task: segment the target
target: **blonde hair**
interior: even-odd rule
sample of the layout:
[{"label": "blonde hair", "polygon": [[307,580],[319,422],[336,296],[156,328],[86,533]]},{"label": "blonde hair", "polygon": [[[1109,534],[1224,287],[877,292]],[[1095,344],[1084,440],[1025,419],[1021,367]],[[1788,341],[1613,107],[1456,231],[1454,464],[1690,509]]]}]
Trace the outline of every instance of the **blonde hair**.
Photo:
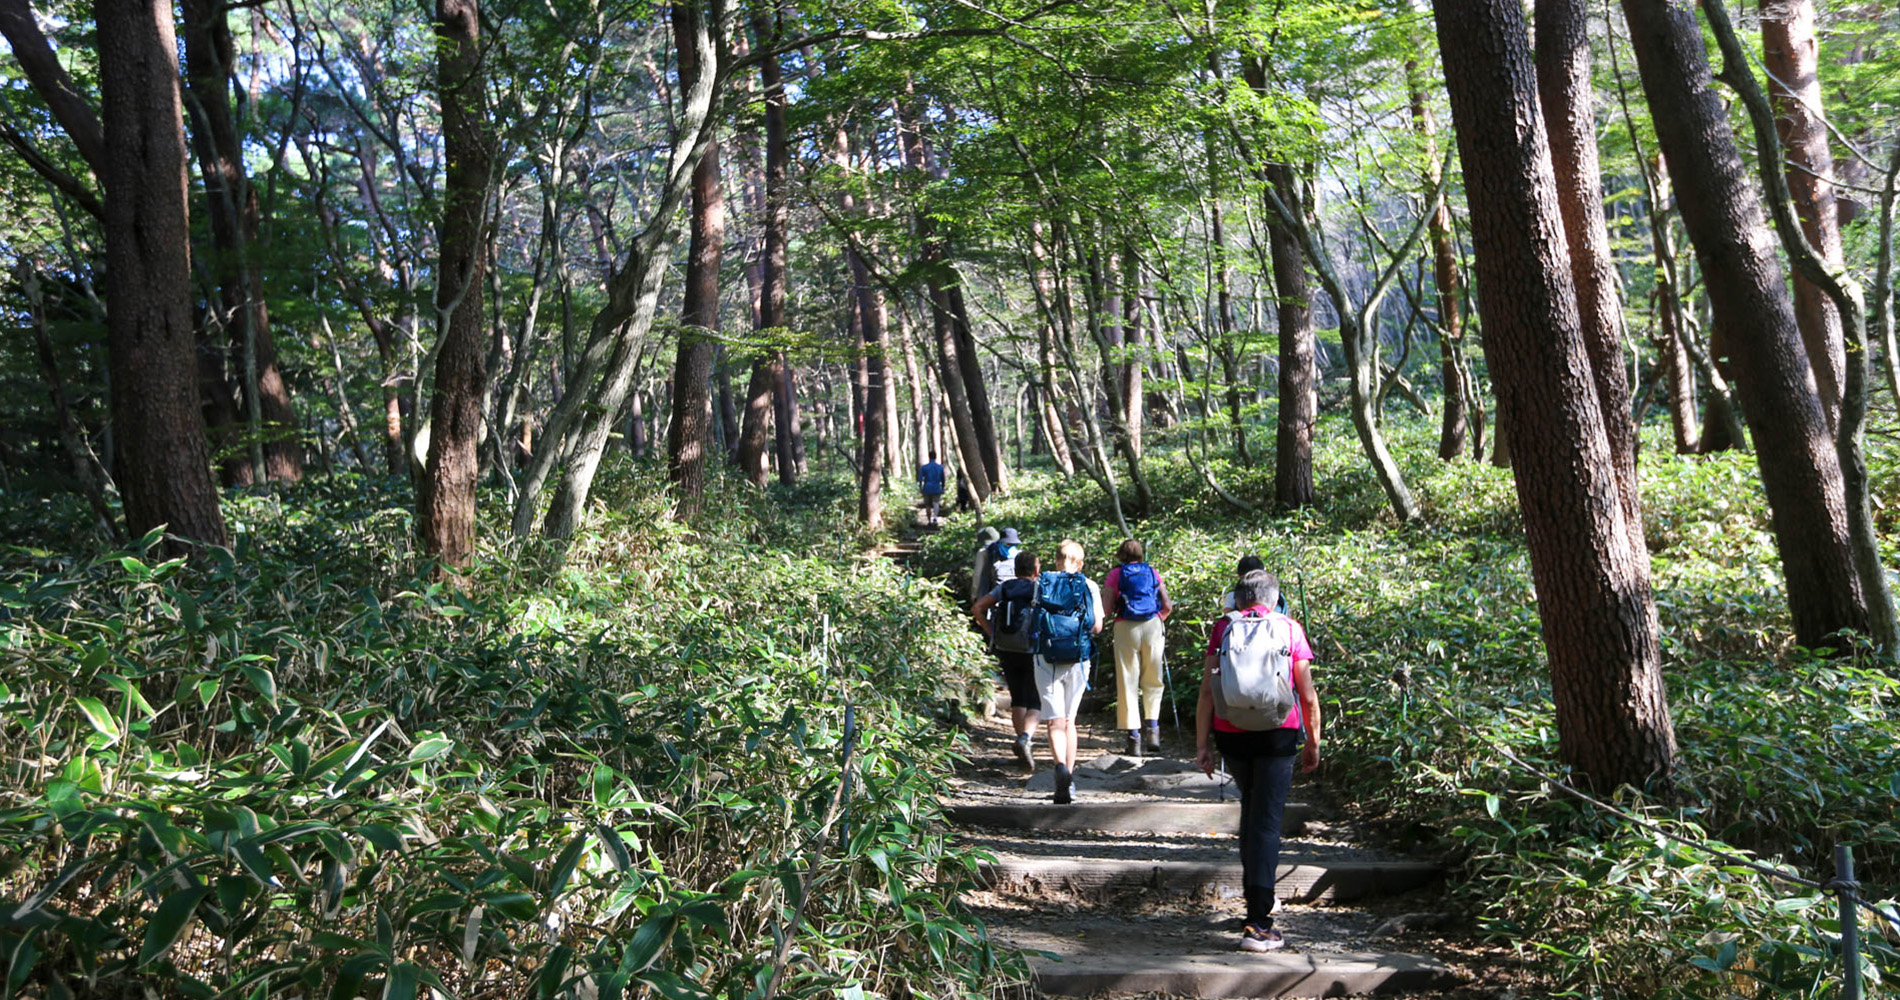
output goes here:
[{"label": "blonde hair", "polygon": [[1085,552],[1083,546],[1078,542],[1072,539],[1063,539],[1058,548],[1058,565],[1069,571],[1068,567],[1073,566],[1078,571],[1085,561]]}]

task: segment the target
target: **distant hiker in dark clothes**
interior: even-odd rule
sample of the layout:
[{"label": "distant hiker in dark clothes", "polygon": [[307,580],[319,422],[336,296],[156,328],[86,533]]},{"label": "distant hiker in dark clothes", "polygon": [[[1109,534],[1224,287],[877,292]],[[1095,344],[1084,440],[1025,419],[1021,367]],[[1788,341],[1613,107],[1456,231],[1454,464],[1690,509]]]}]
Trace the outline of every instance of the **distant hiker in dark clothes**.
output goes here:
[{"label": "distant hiker in dark clothes", "polygon": [[970,576],[971,583],[969,599],[972,604],[993,588],[993,584],[985,584],[985,570],[991,559],[990,548],[1000,537],[1000,532],[995,527],[986,525],[977,530],[976,535],[977,548],[971,565]]},{"label": "distant hiker in dark clothes", "polygon": [[1315,771],[1320,761],[1321,713],[1310,670],[1314,654],[1301,625],[1286,615],[1272,610],[1280,592],[1276,577],[1258,569],[1245,575],[1235,587],[1236,610],[1216,620],[1207,649],[1197,712],[1197,764],[1212,777],[1217,749],[1233,777],[1241,797],[1239,840],[1247,914],[1238,948],[1246,952],[1268,952],[1285,946],[1271,915],[1276,905],[1275,887],[1284,813],[1297,755],[1301,770]]},{"label": "distant hiker in dark clothes", "polygon": [[930,452],[928,461],[918,469],[918,485],[923,502],[929,513],[928,524],[935,526],[939,521],[940,506],[946,483],[946,470],[938,461],[936,452]]},{"label": "distant hiker in dark clothes", "polygon": [[[1033,772],[1035,766],[1031,746],[1033,734],[1040,720],[1040,700],[1037,692],[1033,638],[1030,634],[1030,618],[1036,596],[1040,566],[1038,556],[1024,550],[1013,557],[1013,578],[1002,581],[974,603],[971,616],[989,638],[991,650],[997,657],[1011,697],[1011,714],[1015,735],[1013,751],[1025,768]],[[1014,536],[1010,530],[1004,537]]]},{"label": "distant hiker in dark clothes", "polygon": [[1023,546],[1015,528],[1005,528],[986,547],[983,555],[979,557],[976,578],[976,596],[989,593],[1000,583],[1015,578],[1014,559]]},{"label": "distant hiker in dark clothes", "polygon": [[1106,607],[1116,616],[1113,629],[1119,725],[1126,733],[1125,753],[1137,757],[1142,751],[1144,730],[1147,750],[1160,751],[1159,714],[1163,688],[1164,623],[1174,606],[1157,571],[1146,562],[1143,542],[1126,538],[1116,551],[1119,565],[1109,571],[1102,584]]}]

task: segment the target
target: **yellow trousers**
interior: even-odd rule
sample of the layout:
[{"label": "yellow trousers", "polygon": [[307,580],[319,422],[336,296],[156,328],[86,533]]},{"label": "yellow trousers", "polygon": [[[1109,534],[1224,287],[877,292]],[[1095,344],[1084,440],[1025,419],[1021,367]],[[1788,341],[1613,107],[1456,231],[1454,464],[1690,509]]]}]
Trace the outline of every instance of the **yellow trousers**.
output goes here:
[{"label": "yellow trousers", "polygon": [[1163,687],[1164,624],[1158,617],[1144,621],[1117,620],[1113,626],[1119,729],[1130,730],[1139,728],[1144,720],[1158,720]]}]

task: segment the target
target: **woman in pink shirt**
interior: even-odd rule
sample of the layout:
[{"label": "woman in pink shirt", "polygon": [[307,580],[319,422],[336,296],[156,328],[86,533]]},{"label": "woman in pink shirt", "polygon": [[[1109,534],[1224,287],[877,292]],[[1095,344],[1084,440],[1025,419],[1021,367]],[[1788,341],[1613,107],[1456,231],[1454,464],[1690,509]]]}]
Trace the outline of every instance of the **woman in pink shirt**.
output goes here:
[{"label": "woman in pink shirt", "polygon": [[[1314,654],[1300,623],[1274,610],[1280,585],[1274,575],[1258,569],[1244,575],[1235,588],[1235,610],[1215,621],[1207,650],[1197,712],[1197,763],[1210,777],[1215,770],[1217,749],[1241,795],[1240,847],[1247,915],[1239,946],[1242,951],[1265,952],[1284,947],[1283,936],[1272,925],[1284,809],[1290,789],[1296,754],[1301,770],[1310,772],[1318,768],[1322,715],[1309,670]],[[1297,703],[1277,727],[1249,730],[1229,721],[1218,713],[1214,691],[1220,680],[1224,641],[1236,618],[1281,618],[1288,629],[1286,646]]]}]

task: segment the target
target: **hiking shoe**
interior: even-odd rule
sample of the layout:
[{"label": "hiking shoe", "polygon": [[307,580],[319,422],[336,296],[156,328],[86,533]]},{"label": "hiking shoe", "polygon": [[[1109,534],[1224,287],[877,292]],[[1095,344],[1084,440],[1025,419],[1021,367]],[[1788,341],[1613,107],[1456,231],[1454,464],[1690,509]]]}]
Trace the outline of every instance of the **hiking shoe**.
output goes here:
[{"label": "hiking shoe", "polygon": [[1284,948],[1283,935],[1277,930],[1269,927],[1265,929],[1249,922],[1243,928],[1239,944],[1239,951],[1255,953],[1264,953]]},{"label": "hiking shoe", "polygon": [[1031,740],[1028,734],[1024,734],[1017,737],[1013,744],[1013,752],[1016,757],[1026,769],[1032,772],[1036,769],[1031,747]]},{"label": "hiking shoe", "polygon": [[1158,752],[1162,750],[1162,745],[1160,731],[1158,723],[1151,723],[1145,728],[1144,739],[1145,748],[1150,751]]},{"label": "hiking shoe", "polygon": [[1141,757],[1141,742],[1137,734],[1132,731],[1126,735],[1123,751],[1124,756]]},{"label": "hiking shoe", "polygon": [[1069,804],[1073,802],[1072,791],[1072,774],[1068,767],[1058,764],[1056,771],[1054,796],[1053,800],[1055,804]]}]

